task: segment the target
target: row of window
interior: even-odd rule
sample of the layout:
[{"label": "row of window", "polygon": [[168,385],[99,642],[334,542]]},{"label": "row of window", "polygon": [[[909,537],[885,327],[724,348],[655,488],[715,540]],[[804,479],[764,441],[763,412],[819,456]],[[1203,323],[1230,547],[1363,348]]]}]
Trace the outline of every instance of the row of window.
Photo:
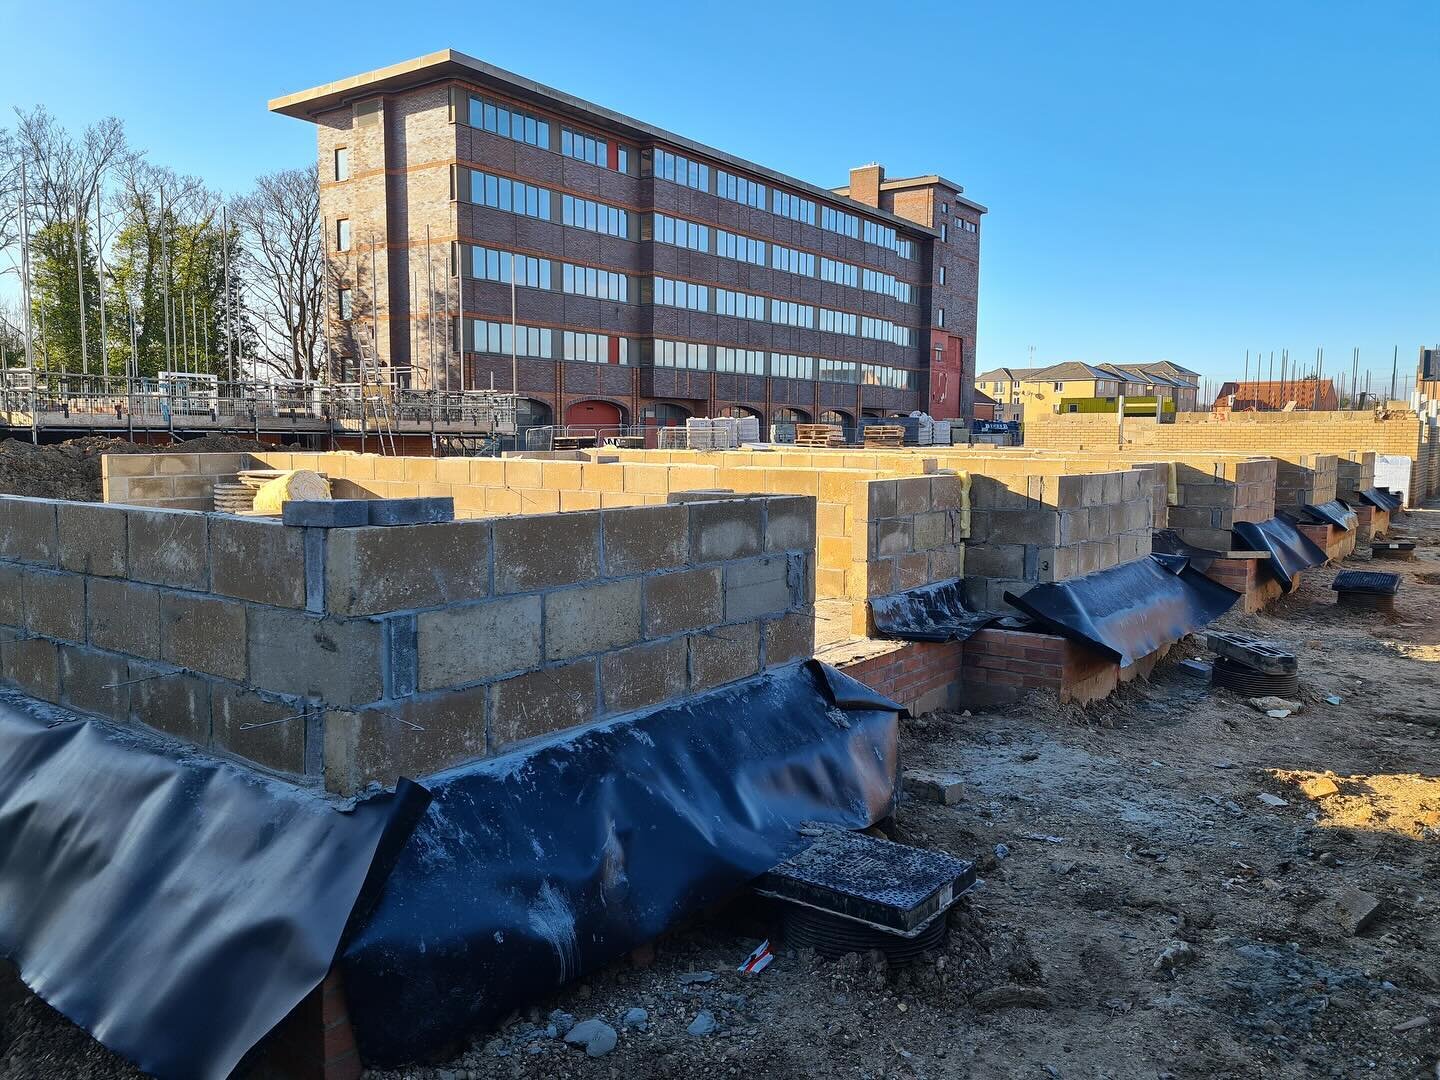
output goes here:
[{"label": "row of window", "polygon": [[566,263],[562,265],[562,286],[564,292],[601,299],[629,302],[629,279],[627,275],[609,271]]},{"label": "row of window", "polygon": [[863,231],[865,241],[894,251],[903,258],[913,258],[913,242],[899,237],[895,229],[867,219],[863,223]]},{"label": "row of window", "polygon": [[691,250],[706,252],[710,250],[710,227],[681,219],[673,218],[665,214],[653,213],[653,237],[656,241]]},{"label": "row of window", "polygon": [[[758,209],[766,209],[766,185],[719,169],[715,170],[715,182],[712,189],[709,165],[657,147],[653,152],[652,169],[654,177],[715,194]],[[469,94],[468,122],[471,126],[544,149],[550,149],[550,122],[528,113]],[[562,154],[602,167],[610,167],[608,140],[560,127]],[[772,187],[770,209],[774,214],[812,225],[817,223],[817,202]],[[819,227],[853,238],[860,237],[860,217],[828,205],[820,207]],[[913,244],[898,238],[894,229],[866,219],[864,223],[865,240],[896,252],[906,258],[913,258]],[[337,151],[335,172],[337,181],[349,178],[348,151],[343,148]],[[616,168],[618,172],[629,172],[629,148],[618,144]],[[975,224],[956,218],[956,225],[968,231],[976,231]]]},{"label": "row of window", "polygon": [[549,260],[474,245],[471,249],[471,275],[476,278],[510,284],[513,278],[514,284],[543,289],[551,288],[551,264]]},{"label": "row of window", "polygon": [[772,298],[770,302],[770,318],[773,323],[803,328],[813,329],[815,324],[815,308],[810,305],[781,300]]},{"label": "row of window", "polygon": [[857,316],[853,313],[843,312],[825,308],[820,308],[820,329],[826,331],[854,336],[857,332]]},{"label": "row of window", "polygon": [[766,298],[762,296],[724,289],[718,287],[715,291],[715,313],[754,320],[764,320],[766,316]]},{"label": "row of window", "polygon": [[[767,297],[716,287],[714,308],[710,304],[710,286],[655,275],[648,302],[692,310],[760,320],[766,319]],[[516,285],[551,289],[551,261],[474,245],[470,252],[472,277],[510,284],[513,270]],[[619,273],[566,263],[562,264],[562,289],[567,293],[628,302],[628,276]],[[909,346],[910,330],[885,320],[819,307],[819,329],[852,336],[859,335]],[[769,297],[768,318],[775,324],[815,329],[817,309],[811,305]],[[943,308],[936,312],[937,324],[943,327]]]},{"label": "row of window", "polygon": [[[550,221],[552,192],[538,186],[475,170],[469,170],[469,202]],[[629,210],[566,194],[561,197],[563,224],[625,239],[630,236]],[[854,286],[857,275],[863,288],[895,297],[903,302],[911,302],[912,286],[888,274],[820,257],[821,279]],[[706,253],[710,252],[711,227],[657,212],[651,216],[653,240]],[[715,254],[757,265],[765,266],[767,242],[717,229]],[[777,244],[769,244],[772,268],[811,277],[816,276],[816,255]],[[350,250],[349,221],[337,221],[337,250]]]},{"label": "row of window", "polygon": [[678,184],[704,191],[710,191],[709,175],[711,170],[708,165],[656,147],[653,154],[653,175]]},{"label": "row of window", "polygon": [[814,226],[816,219],[816,203],[812,200],[788,193],[775,188],[772,192],[772,212],[780,216],[789,218]]},{"label": "row of window", "polygon": [[715,195],[761,210],[766,209],[766,185],[721,170],[715,170]]},{"label": "row of window", "polygon": [[[563,127],[561,127],[561,152],[565,155],[600,167],[611,168],[608,141]],[[622,144],[617,144],[615,148],[616,152],[615,170],[622,173],[629,172],[629,148]]]},{"label": "row of window", "polygon": [[607,235],[629,238],[629,211],[606,204],[565,194],[562,198],[562,223]]},{"label": "row of window", "polygon": [[548,122],[533,115],[492,102],[472,93],[469,97],[469,125],[517,141],[548,150],[550,146],[550,131]]},{"label": "row of window", "polygon": [[811,277],[815,276],[815,266],[816,258],[814,254],[772,243],[771,248],[772,257],[771,266],[775,269]]},{"label": "row of window", "polygon": [[551,192],[547,189],[520,181],[475,170],[468,170],[470,183],[469,202],[544,220],[551,220]]},{"label": "row of window", "polygon": [[657,276],[653,278],[652,290],[653,302],[661,305],[677,307],[690,310],[709,311],[709,288],[703,285]]},{"label": "row of window", "polygon": [[[768,369],[765,351],[732,348],[658,338],[649,347],[642,341],[640,347],[651,354],[653,366],[710,371],[713,351],[714,370],[724,372],[864,385],[913,390],[919,385],[917,371],[795,354],[769,353]],[[467,349],[478,352],[509,356],[513,339],[515,356],[530,359],[554,359],[555,330],[518,324],[513,331],[510,323],[475,319],[468,322]],[[561,358],[567,361],[627,365],[631,364],[631,343],[628,338],[583,331],[560,332]]]},{"label": "row of window", "polygon": [[767,245],[764,241],[717,229],[715,255],[760,266],[766,266],[766,251]]},{"label": "row of window", "polygon": [[911,330],[907,327],[898,325],[888,320],[863,315],[861,319],[860,336],[876,340],[886,341],[899,345],[908,347],[911,342]]},{"label": "row of window", "polygon": [[891,296],[905,303],[911,302],[912,288],[910,284],[896,279],[894,275],[864,268],[861,277],[861,287],[866,290]]},{"label": "row of window", "polygon": [[820,279],[834,283],[854,287],[859,285],[860,269],[854,265],[831,259],[822,256],[820,260]]}]

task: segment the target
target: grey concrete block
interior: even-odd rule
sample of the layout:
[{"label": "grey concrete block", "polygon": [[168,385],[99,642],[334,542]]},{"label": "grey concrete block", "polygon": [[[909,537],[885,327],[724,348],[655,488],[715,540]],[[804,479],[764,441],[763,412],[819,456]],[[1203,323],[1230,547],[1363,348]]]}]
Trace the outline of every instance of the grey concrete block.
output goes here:
[{"label": "grey concrete block", "polygon": [[369,524],[375,526],[418,525],[454,521],[454,500],[450,497],[418,497],[420,498],[381,499],[368,502]]},{"label": "grey concrete block", "polygon": [[301,500],[284,503],[282,510],[283,525],[295,527],[330,528],[359,527],[370,523],[371,503],[376,500],[351,499],[334,499],[330,500]]}]

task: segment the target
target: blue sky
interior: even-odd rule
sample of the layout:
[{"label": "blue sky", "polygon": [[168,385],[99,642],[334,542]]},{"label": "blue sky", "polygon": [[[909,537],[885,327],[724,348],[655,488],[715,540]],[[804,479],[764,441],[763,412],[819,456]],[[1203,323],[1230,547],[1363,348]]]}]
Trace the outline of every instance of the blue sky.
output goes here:
[{"label": "blue sky", "polygon": [[[0,0],[0,39],[10,44],[0,68],[0,107],[44,103],[72,127],[112,112],[156,159],[236,192],[260,172],[313,160],[310,126],[264,111],[269,98],[448,46],[819,184],[843,184],[850,166],[878,159],[893,176],[939,171],[989,207],[982,240],[979,365],[1067,360],[1134,362],[1169,357],[1213,377],[1238,375],[1246,349],[1326,350],[1327,370],[1348,365],[1352,346],[1388,381],[1392,345],[1412,371],[1417,346],[1440,338],[1440,124],[1433,57],[1440,53],[1440,3],[1385,0],[1370,5],[1312,2],[933,4],[766,3],[565,5],[428,3],[323,5],[265,0],[242,5]],[[874,21],[882,11],[903,36]]]}]

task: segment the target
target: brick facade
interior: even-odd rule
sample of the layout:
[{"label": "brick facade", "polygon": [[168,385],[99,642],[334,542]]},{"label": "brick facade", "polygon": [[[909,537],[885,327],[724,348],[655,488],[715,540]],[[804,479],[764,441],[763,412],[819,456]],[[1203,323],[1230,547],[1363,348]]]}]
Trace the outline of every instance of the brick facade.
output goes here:
[{"label": "brick facade", "polygon": [[[735,407],[769,421],[787,414],[814,421],[832,413],[848,427],[864,415],[900,415],[921,407],[940,417],[970,416],[979,235],[956,225],[962,214],[977,227],[983,208],[959,197],[959,186],[940,180],[926,200],[882,182],[860,200],[785,177],[449,52],[271,103],[273,108],[316,124],[322,211],[336,288],[349,288],[350,319],[332,324],[333,359],[338,370],[352,373],[356,356],[373,354],[401,385],[506,390],[514,378],[531,420],[637,423],[646,418],[710,415]],[[514,288],[515,323],[551,331],[550,356],[511,358],[507,349],[475,351],[468,333],[457,340],[452,316],[508,325],[513,314],[510,284],[476,277],[461,254],[471,245],[550,261],[550,286]],[[469,202],[469,170],[544,188],[549,215],[529,216]],[[546,145],[534,145],[469,125],[472,94],[549,124]],[[564,196],[592,200],[628,213],[625,235],[609,235],[561,223]],[[565,361],[561,338],[566,330],[626,339],[630,363]],[[630,281],[626,302],[563,291],[562,264],[622,274]],[[825,207],[890,228],[912,247],[912,255],[822,226]],[[909,344],[820,329],[821,307],[907,329]],[[822,257],[891,277],[909,289],[908,303],[882,290],[828,280],[819,272]],[[790,378],[779,375],[771,355],[793,355],[853,364],[856,381],[818,377]],[[706,311],[652,303],[648,291],[653,274],[707,287]],[[712,240],[704,252],[651,239],[653,213],[708,227]],[[704,370],[650,364],[649,342],[659,339],[705,345],[710,359]],[[695,187],[655,176],[657,152],[676,153],[709,167],[708,181]],[[716,254],[717,229],[766,242],[764,266]],[[716,311],[719,288],[763,298],[767,318],[739,318]],[[767,374],[720,371],[715,360],[719,347],[765,353]],[[725,197],[719,190],[719,171],[765,185],[765,209]],[[562,129],[608,142],[607,162],[593,163],[563,152]],[[811,306],[814,326],[787,326],[767,316],[772,300]],[[813,273],[794,273],[774,267],[775,247],[799,250],[815,260]],[[778,195],[809,200],[814,223],[776,212],[771,200]],[[351,250],[335,251],[338,220],[350,222]],[[334,178],[336,148],[349,152],[349,178]],[[939,239],[942,200],[950,210],[948,241]],[[887,385],[885,372],[908,379],[909,386]],[[617,146],[626,147],[626,168],[619,168]],[[869,382],[860,364],[878,369]],[[943,307],[947,326],[934,326]]]}]

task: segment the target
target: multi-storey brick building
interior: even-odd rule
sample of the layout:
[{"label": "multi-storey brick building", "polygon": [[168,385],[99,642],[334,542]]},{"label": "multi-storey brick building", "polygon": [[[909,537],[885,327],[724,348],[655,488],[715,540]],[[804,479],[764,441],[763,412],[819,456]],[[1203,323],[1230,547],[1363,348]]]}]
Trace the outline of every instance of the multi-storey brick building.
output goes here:
[{"label": "multi-storey brick building", "polygon": [[271,110],[315,122],[318,132],[321,204],[333,274],[329,306],[336,377],[353,378],[359,358],[373,356],[378,369],[399,386],[518,390],[523,423],[634,424],[725,413],[854,424],[858,417],[925,410],[942,419],[971,416],[981,206],[964,197],[960,185],[935,175],[887,181],[879,164],[852,170],[849,186],[829,190],[783,175],[448,50],[272,101]]}]

